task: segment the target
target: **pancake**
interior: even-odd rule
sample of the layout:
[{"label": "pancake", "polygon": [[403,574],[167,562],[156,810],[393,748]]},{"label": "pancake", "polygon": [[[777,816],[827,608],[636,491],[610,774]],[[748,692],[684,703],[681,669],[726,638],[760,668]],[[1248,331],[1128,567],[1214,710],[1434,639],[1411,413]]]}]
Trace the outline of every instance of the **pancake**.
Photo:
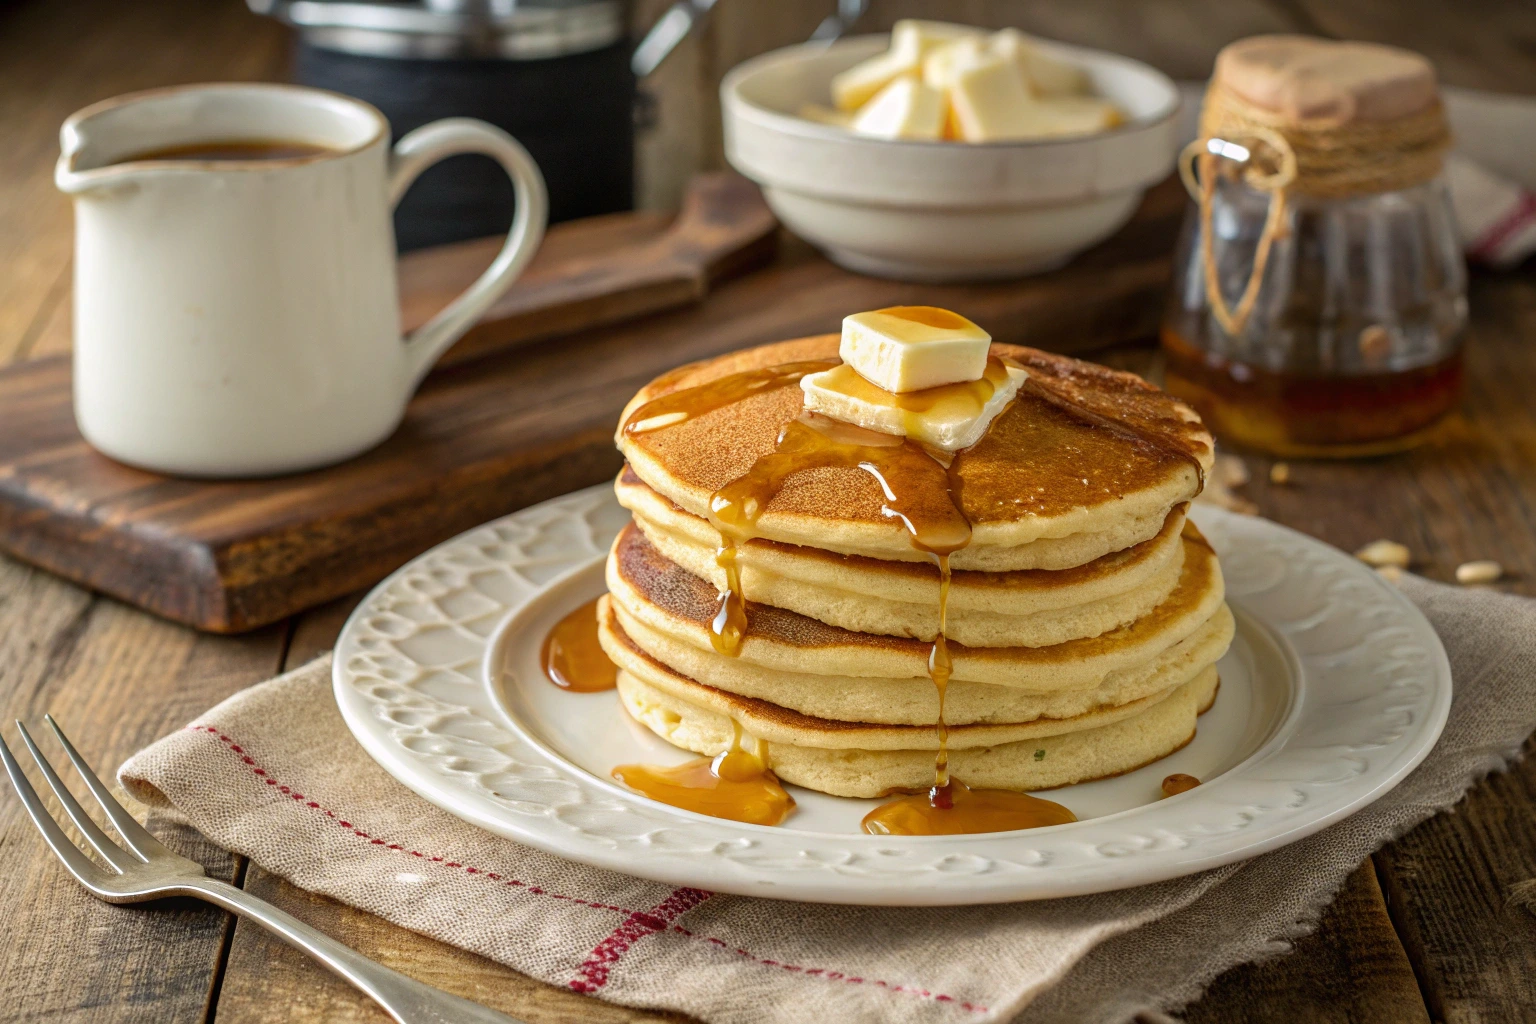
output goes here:
[{"label": "pancake", "polygon": [[[599,638],[607,655],[617,664],[645,677],[635,666],[636,659],[654,660],[675,673],[714,688],[745,697],[758,698],[813,717],[870,723],[933,726],[937,719],[937,692],[930,678],[859,678],[776,671],[681,643],[643,625],[605,597],[599,608]],[[1101,683],[1084,688],[1041,693],[989,683],[950,680],[945,697],[945,718],[948,725],[1027,722],[1039,718],[1070,718],[1100,707],[1115,707],[1179,686],[1219,659],[1229,647],[1235,625],[1230,611],[1224,605],[1191,635],[1138,666],[1109,673]]]},{"label": "pancake", "polygon": [[[1018,346],[992,345],[992,354],[1014,359],[1030,371],[1031,385],[995,420],[983,440],[956,456],[950,476],[959,481],[958,505],[973,527],[972,542],[952,556],[953,568],[993,571],[1073,567],[1150,540],[1159,533],[1174,507],[1193,498],[1214,455],[1210,437],[1191,410],[1136,376]],[[713,492],[745,473],[759,457],[772,452],[782,427],[801,412],[802,391],[791,386],[769,390],[659,430],[630,435],[621,428],[616,439],[638,478],[685,511],[704,518]],[[858,468],[819,468],[792,474],[757,519],[758,537],[846,554],[902,561],[924,561],[901,526],[881,511],[886,503],[876,479]],[[839,337],[828,335],[762,346],[684,367],[647,384],[625,409],[621,424],[646,401],[738,372],[803,360],[836,358]],[[948,510],[949,496],[935,493],[904,496],[920,514],[927,504]],[[1118,428],[1086,420],[1083,415],[1113,418]],[[1061,403],[1070,403],[1087,413],[1066,412]]]},{"label": "pancake", "polygon": [[[671,744],[705,755],[717,754],[731,743],[733,718],[756,737],[766,740],[768,765],[783,781],[839,796],[876,797],[899,791],[921,791],[933,784],[935,735],[933,728],[861,727],[802,716],[763,702],[730,696],[669,673],[669,690],[621,669],[617,688],[628,714]],[[1062,730],[1003,741],[1007,726],[964,726],[950,731],[950,774],[971,787],[1022,790],[1046,789],[1128,772],[1174,752],[1193,738],[1197,716],[1213,703],[1219,682],[1214,666],[1174,690],[1112,711],[1056,723]],[[759,729],[784,739],[767,738]],[[908,738],[914,746],[897,745]]]},{"label": "pancake", "polygon": [[[1097,636],[1043,647],[984,648],[950,644],[954,680],[991,683],[1039,693],[1099,686],[1110,672],[1134,668],[1193,634],[1222,605],[1224,590],[1217,558],[1192,524],[1185,523],[1183,530],[1184,561],[1179,582],[1164,602],[1134,622]],[[916,639],[851,631],[784,609],[748,602],[748,626],[737,658],[740,662],[786,673],[887,679],[926,678],[931,644]],[[633,523],[617,536],[607,562],[607,583],[611,598],[633,621],[704,652],[713,650],[709,625],[718,605],[715,587],[665,558]]]},{"label": "pancake", "polygon": [[[1135,620],[1162,602],[1178,582],[1184,553],[1179,538],[1186,507],[1181,505],[1171,512],[1156,538],[1069,570],[1024,570],[1002,573],[969,570],[952,573],[946,636],[968,646],[1044,646],[1099,634]],[[933,640],[938,628],[939,571],[932,563],[893,562],[758,539],[739,546],[743,591],[749,599],[787,609],[849,630]],[[674,506],[625,469],[615,486],[622,504],[633,511],[635,523],[663,556],[723,591],[727,581],[715,558],[720,536],[709,523]]]}]

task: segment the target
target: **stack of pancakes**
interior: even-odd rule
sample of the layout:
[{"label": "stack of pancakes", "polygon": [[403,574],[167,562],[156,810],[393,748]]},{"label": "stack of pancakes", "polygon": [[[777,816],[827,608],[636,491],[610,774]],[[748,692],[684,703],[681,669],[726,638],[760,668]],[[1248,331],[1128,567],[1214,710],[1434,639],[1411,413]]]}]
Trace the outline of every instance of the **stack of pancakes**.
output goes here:
[{"label": "stack of pancakes", "polygon": [[[1215,664],[1232,639],[1233,623],[1215,554],[1184,515],[1212,459],[1211,440],[1191,410],[1131,375],[1025,348],[994,344],[992,354],[1015,359],[1034,381],[949,468],[954,494],[903,496],[910,501],[954,502],[973,526],[971,543],[953,554],[946,631],[954,666],[944,703],[951,774],[973,788],[1038,790],[1121,773],[1163,757],[1187,743],[1218,688]],[[721,537],[707,519],[711,495],[773,450],[782,427],[801,413],[801,390],[792,386],[761,393],[662,429],[617,437],[628,463],[617,481],[618,498],[635,519],[616,539],[606,567],[609,594],[598,606],[601,644],[619,668],[618,689],[630,715],[673,744],[706,755],[728,748],[736,727],[765,744],[770,767],[782,780],[832,794],[863,798],[924,789],[933,783],[940,701],[927,667],[939,621],[940,574],[932,558],[915,547],[872,475],[858,468],[811,469],[792,475],[759,515],[755,538],[737,548],[749,625],[735,657],[716,650],[710,630],[726,580],[714,557]],[[838,337],[831,335],[764,346],[682,368],[651,383],[626,408],[623,421],[648,400],[745,370],[837,355]]]}]

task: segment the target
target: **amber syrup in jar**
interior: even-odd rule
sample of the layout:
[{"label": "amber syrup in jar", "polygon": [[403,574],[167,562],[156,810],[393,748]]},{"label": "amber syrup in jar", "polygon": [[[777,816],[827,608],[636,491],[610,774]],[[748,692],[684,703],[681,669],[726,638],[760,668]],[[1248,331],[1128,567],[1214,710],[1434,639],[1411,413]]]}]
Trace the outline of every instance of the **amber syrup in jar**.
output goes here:
[{"label": "amber syrup in jar", "polygon": [[1343,375],[1287,370],[1269,370],[1201,349],[1165,324],[1161,336],[1166,362],[1165,390],[1192,406],[1217,436],[1230,443],[1282,457],[1362,457],[1404,450],[1419,444],[1458,403],[1464,374],[1460,349],[1436,363],[1405,370]]},{"label": "amber syrup in jar", "polygon": [[[1394,192],[1337,200],[1294,198],[1273,245],[1251,315],[1237,336],[1228,333],[1214,318],[1206,294],[1198,212],[1192,209],[1176,256],[1172,297],[1160,331],[1166,362],[1166,390],[1191,405],[1222,441],[1282,457],[1357,457],[1403,450],[1420,442],[1458,403],[1462,381],[1461,337],[1466,320],[1465,270],[1443,183],[1436,181]],[[1269,197],[1224,176],[1215,190],[1212,221],[1215,268],[1225,296],[1239,295],[1251,274]]]}]

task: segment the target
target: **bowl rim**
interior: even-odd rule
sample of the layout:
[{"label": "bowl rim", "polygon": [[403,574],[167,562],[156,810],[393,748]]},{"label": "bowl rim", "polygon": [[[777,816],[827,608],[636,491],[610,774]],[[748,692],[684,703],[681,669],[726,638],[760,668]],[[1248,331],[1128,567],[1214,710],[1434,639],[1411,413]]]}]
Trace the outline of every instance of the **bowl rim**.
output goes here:
[{"label": "bowl rim", "polygon": [[877,40],[889,45],[889,32],[845,37],[830,42],[812,41],[778,48],[739,63],[728,71],[720,86],[721,105],[734,116],[756,121],[763,128],[822,141],[854,141],[936,151],[979,150],[993,151],[1043,149],[1125,137],[1137,133],[1164,128],[1179,116],[1184,100],[1180,89],[1172,78],[1155,67],[1122,54],[1045,39],[1038,40],[1048,50],[1071,57],[1086,57],[1122,65],[1149,74],[1166,90],[1165,102],[1154,114],[1102,131],[1042,138],[972,142],[955,140],[891,139],[865,135],[779,111],[751,101],[741,94],[741,86],[749,77],[776,66],[822,55],[832,50],[868,47]]}]

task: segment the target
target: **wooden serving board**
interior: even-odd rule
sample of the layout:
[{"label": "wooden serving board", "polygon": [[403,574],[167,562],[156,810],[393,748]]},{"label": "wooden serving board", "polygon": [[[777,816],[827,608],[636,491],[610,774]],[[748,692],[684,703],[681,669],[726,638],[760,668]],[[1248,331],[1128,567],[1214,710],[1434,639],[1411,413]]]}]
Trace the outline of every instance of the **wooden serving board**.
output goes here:
[{"label": "wooden serving board", "polygon": [[[787,235],[771,253],[772,222],[752,186],[731,175],[702,179],[675,222],[647,214],[616,215],[553,228],[535,265],[423,385],[396,434],[375,450],[336,467],[282,478],[227,483],[173,479],[123,466],[96,453],[80,438],[72,416],[70,363],[63,356],[41,359],[0,372],[0,549],[96,590],[189,625],[216,632],[246,631],[371,584],[422,550],[481,522],[613,475],[621,463],[611,438],[621,406],[650,378],[681,363],[764,342],[836,330],[843,314],[895,304],[933,304],[962,311],[1002,340],[1075,353],[1153,334],[1165,296],[1171,249],[1185,202],[1176,182],[1154,188],[1127,229],[1059,271],[1015,282],[970,286],[923,286],[867,278],[839,269]],[[488,240],[414,253],[402,265],[402,299],[406,323],[420,322],[476,274],[497,245]]]}]

